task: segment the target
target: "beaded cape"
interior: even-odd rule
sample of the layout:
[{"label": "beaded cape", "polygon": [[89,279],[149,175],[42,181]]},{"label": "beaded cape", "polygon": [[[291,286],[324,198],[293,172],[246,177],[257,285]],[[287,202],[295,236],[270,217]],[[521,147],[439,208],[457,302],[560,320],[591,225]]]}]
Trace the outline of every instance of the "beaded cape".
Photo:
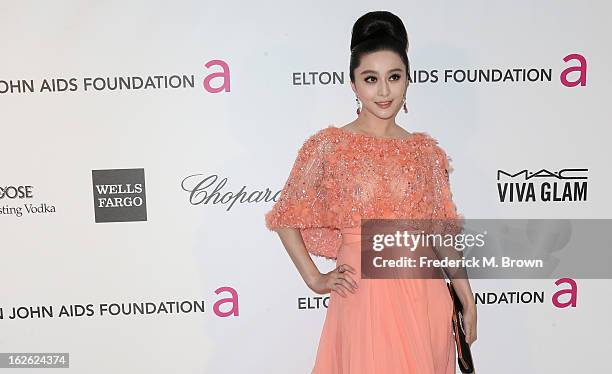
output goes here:
[{"label": "beaded cape", "polygon": [[[459,214],[453,201],[449,182],[450,159],[435,139],[425,132],[415,132],[403,138],[382,138],[354,132],[330,125],[312,135],[303,143],[278,199],[265,216],[266,226],[270,231],[285,227],[298,228],[309,253],[329,259],[336,259],[338,250],[342,242],[340,228],[360,226],[361,219],[410,219],[463,220],[463,215]],[[455,233],[461,230],[459,226],[445,227],[444,232]]]}]

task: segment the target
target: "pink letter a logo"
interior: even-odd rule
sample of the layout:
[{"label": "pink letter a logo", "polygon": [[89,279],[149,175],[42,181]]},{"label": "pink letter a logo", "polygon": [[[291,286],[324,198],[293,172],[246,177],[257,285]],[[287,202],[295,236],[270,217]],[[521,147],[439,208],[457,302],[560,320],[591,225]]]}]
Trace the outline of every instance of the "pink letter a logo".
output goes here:
[{"label": "pink letter a logo", "polygon": [[[569,278],[562,278],[555,281],[556,286],[562,283],[568,283],[571,288],[559,291],[553,294],[552,299],[552,304],[558,308],[565,308],[569,306],[576,307],[577,295],[577,284],[573,279]],[[565,302],[559,301],[560,296],[564,294],[568,294],[570,295],[569,299]]]},{"label": "pink letter a logo", "polygon": [[[230,287],[221,287],[214,291],[217,294],[224,292],[230,292],[230,297],[225,298],[217,300],[214,304],[213,309],[216,316],[223,317],[227,317],[232,315],[237,316],[239,315],[238,300],[238,293],[234,288]],[[221,311],[221,304],[230,304],[230,309],[225,312]]]},{"label": "pink letter a logo", "polygon": [[[585,58],[579,54],[571,54],[563,58],[564,62],[568,62],[568,61],[573,59],[578,60],[579,64],[578,66],[569,67],[561,72],[561,76],[560,77],[561,83],[567,87],[574,87],[580,84],[582,86],[586,86],[587,63]],[[578,79],[574,81],[570,81],[567,76],[574,71],[579,72]]]},{"label": "pink letter a logo", "polygon": [[[219,65],[223,70],[220,72],[210,74],[205,77],[203,82],[203,86],[205,90],[211,93],[217,93],[223,91],[230,92],[230,73],[228,64],[221,60],[211,60],[205,64],[205,68],[209,68],[214,65]],[[222,84],[217,87],[212,87],[211,82],[213,78],[219,78],[222,80]]]}]

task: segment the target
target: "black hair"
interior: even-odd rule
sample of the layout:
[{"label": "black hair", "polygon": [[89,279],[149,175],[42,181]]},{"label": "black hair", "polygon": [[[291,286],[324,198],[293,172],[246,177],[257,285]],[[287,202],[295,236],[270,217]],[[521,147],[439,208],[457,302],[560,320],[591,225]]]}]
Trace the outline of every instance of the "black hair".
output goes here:
[{"label": "black hair", "polygon": [[408,39],[406,30],[403,23],[399,17],[392,13],[387,11],[372,11],[361,16],[353,25],[350,48],[351,52],[349,69],[351,82],[355,81],[354,71],[360,64],[362,57],[369,53],[385,50],[396,52],[405,64],[408,81],[411,83],[409,63],[407,55],[408,45]]}]

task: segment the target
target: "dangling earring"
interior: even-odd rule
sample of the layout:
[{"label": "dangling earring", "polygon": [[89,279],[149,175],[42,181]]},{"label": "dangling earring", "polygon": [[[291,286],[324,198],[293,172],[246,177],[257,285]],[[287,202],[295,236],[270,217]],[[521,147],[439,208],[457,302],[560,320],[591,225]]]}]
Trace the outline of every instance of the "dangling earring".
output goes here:
[{"label": "dangling earring", "polygon": [[406,104],[406,100],[404,96],[404,98],[403,109],[406,114],[408,111]]},{"label": "dangling earring", "polygon": [[361,110],[360,107],[360,102],[357,96],[356,95],[357,108],[356,112],[358,116],[359,115]]}]

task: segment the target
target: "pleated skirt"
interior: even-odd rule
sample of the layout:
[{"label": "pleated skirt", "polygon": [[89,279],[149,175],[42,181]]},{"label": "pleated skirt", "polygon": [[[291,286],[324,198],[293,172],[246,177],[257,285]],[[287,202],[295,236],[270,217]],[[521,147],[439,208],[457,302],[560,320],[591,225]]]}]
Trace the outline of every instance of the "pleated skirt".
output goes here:
[{"label": "pleated skirt", "polygon": [[455,374],[456,354],[451,322],[453,306],[444,279],[362,279],[360,258],[361,244],[360,227],[342,229],[343,242],[339,250],[336,265],[347,263],[357,270],[357,274],[348,273],[357,283],[359,287],[354,294],[345,290],[346,298],[332,291],[318,347],[312,374]]}]

